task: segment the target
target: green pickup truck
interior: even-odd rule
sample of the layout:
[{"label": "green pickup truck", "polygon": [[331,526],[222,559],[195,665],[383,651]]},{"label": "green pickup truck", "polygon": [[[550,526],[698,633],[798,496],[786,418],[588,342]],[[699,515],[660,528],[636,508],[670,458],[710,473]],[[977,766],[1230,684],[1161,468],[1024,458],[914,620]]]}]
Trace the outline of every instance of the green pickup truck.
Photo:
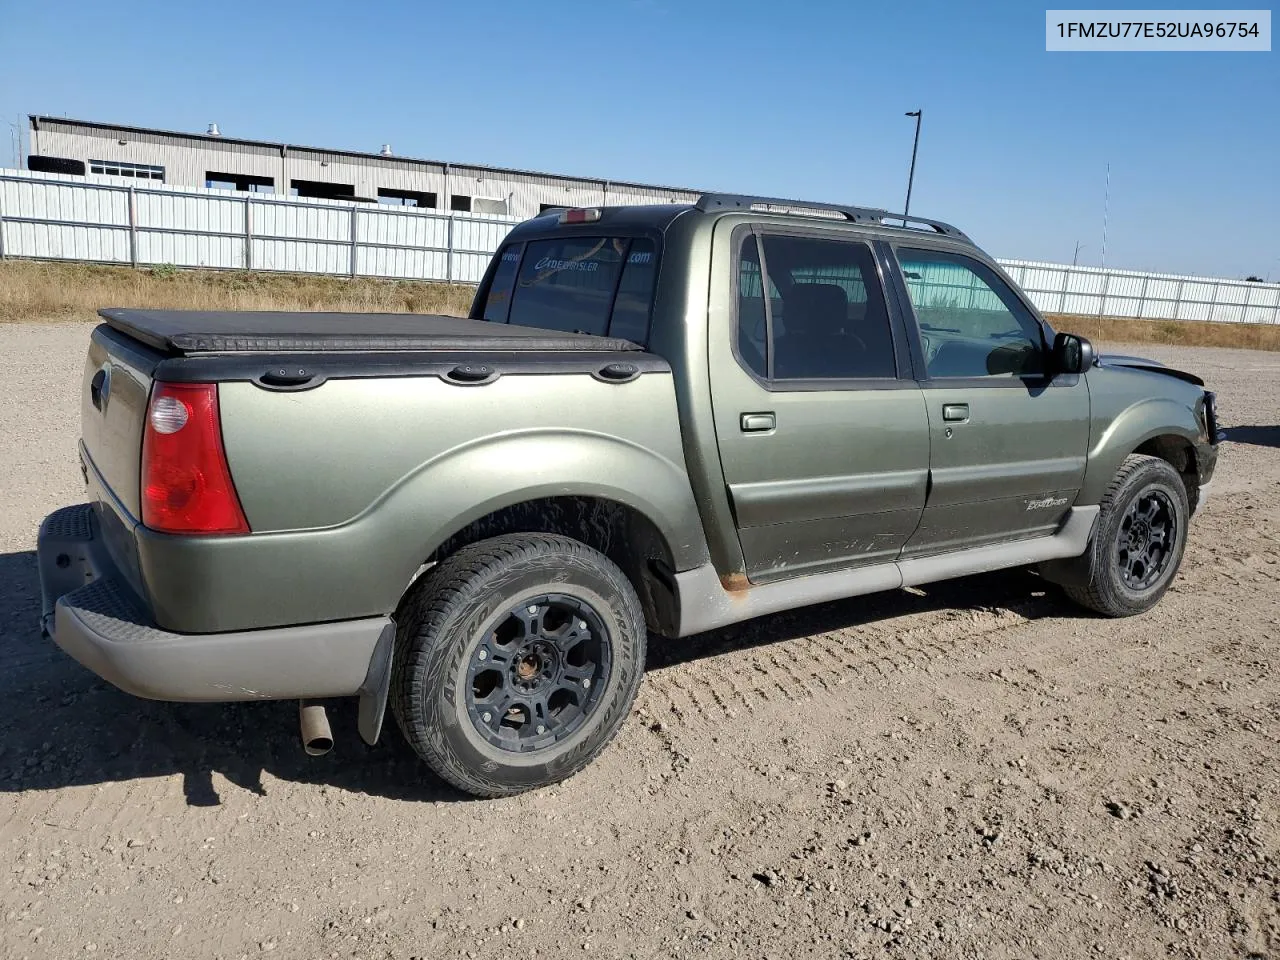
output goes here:
[{"label": "green pickup truck", "polygon": [[305,744],[316,753],[333,742],[320,698],[359,696],[359,734],[376,743],[388,702],[409,744],[437,774],[466,792],[497,797],[557,782],[584,768],[618,731],[639,688],[649,634],[675,639],[790,608],[1009,567],[1034,567],[1083,605],[1110,617],[1141,613],[1157,602],[1178,572],[1192,514],[1205,497],[1218,453],[1214,397],[1195,376],[1136,358],[1098,357],[1086,339],[1053,331],[999,267],[954,226],[875,209],[709,194],[695,204],[553,210],[515,227],[493,258],[467,317],[102,310],[84,373],[80,456],[89,502],[52,513],[38,535],[44,633],[89,669],[134,695],[177,702],[298,698]]}]

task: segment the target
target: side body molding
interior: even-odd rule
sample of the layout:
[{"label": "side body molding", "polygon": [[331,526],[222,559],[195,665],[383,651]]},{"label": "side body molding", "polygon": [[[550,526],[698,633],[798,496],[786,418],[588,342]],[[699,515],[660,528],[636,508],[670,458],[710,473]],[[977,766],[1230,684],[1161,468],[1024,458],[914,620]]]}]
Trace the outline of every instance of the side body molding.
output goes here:
[{"label": "side body molding", "polygon": [[681,610],[678,636],[686,636],[788,609],[1000,569],[1029,565],[1055,559],[1079,556],[1086,551],[1100,511],[1096,505],[1072,507],[1058,531],[1052,535],[978,547],[953,553],[922,557],[732,589],[725,586],[710,563],[676,575]]}]

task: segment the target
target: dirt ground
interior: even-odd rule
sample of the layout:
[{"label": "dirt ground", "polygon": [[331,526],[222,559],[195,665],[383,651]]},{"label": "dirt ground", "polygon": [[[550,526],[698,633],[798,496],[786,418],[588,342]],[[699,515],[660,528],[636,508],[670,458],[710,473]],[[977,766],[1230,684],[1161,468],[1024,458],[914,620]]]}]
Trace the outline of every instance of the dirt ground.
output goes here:
[{"label": "dirt ground", "polygon": [[649,675],[624,731],[592,768],[558,788],[499,802],[470,800],[437,783],[389,728],[375,750],[359,742],[350,704],[331,710],[338,742],[330,756],[308,760],[298,745],[295,704],[174,705],[136,700],[107,686],[39,638],[34,539],[41,516],[81,495],[73,456],[87,324],[0,326],[0,696],[0,953],[7,957],[455,957],[1044,957],[1280,957],[1280,676],[1280,354],[1143,346],[1140,352],[1201,373],[1218,391],[1227,440],[1214,493],[1194,525],[1183,572],[1158,609],[1141,618],[1110,622],[1081,613],[1027,572],[1000,574],[807,609],[679,643],[653,643]]}]

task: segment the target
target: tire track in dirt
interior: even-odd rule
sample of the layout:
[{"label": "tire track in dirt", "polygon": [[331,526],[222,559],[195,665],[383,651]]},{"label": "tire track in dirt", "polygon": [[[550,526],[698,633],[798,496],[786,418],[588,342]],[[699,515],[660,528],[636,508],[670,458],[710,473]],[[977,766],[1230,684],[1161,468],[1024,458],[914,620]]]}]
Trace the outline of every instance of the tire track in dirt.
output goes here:
[{"label": "tire track in dirt", "polygon": [[[677,701],[688,700],[699,717],[716,722],[734,718],[739,707],[749,713],[781,708],[821,695],[838,696],[867,682],[883,683],[905,674],[920,673],[936,667],[938,661],[967,659],[1027,622],[1047,614],[1045,601],[1016,601],[1004,608],[976,610],[961,618],[948,609],[930,612],[926,625],[911,624],[887,631],[871,625],[774,642],[754,649],[731,649],[704,659],[652,671],[645,681],[656,710],[676,706]],[[738,640],[752,643],[759,625],[747,625]],[[759,702],[753,702],[740,682],[745,675],[757,678],[750,689]],[[673,710],[674,724],[683,725],[686,714]],[[726,631],[715,637],[723,646]]]}]

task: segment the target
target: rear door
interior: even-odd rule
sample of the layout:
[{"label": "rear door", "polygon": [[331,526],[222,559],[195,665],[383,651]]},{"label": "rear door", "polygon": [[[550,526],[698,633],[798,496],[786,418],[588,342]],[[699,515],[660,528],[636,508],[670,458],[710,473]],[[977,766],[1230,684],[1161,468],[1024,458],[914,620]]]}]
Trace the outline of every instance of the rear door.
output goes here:
[{"label": "rear door", "polygon": [[928,422],[921,390],[910,376],[904,324],[888,308],[881,268],[871,244],[845,232],[723,221],[717,227],[715,244],[731,244],[732,273],[712,278],[733,306],[729,331],[713,325],[708,350],[713,407],[720,456],[749,579],[759,581],[893,560],[919,521],[924,504],[928,462]]},{"label": "rear door", "polygon": [[1089,395],[1082,376],[1048,376],[1049,349],[1042,325],[1013,287],[989,263],[959,250],[924,244],[894,244],[906,298],[911,307],[918,335],[917,367],[926,371],[922,380],[931,436],[930,489],[920,526],[904,549],[904,556],[919,556],[1047,534],[1055,530],[1074,501],[1082,481],[1089,438]]}]

